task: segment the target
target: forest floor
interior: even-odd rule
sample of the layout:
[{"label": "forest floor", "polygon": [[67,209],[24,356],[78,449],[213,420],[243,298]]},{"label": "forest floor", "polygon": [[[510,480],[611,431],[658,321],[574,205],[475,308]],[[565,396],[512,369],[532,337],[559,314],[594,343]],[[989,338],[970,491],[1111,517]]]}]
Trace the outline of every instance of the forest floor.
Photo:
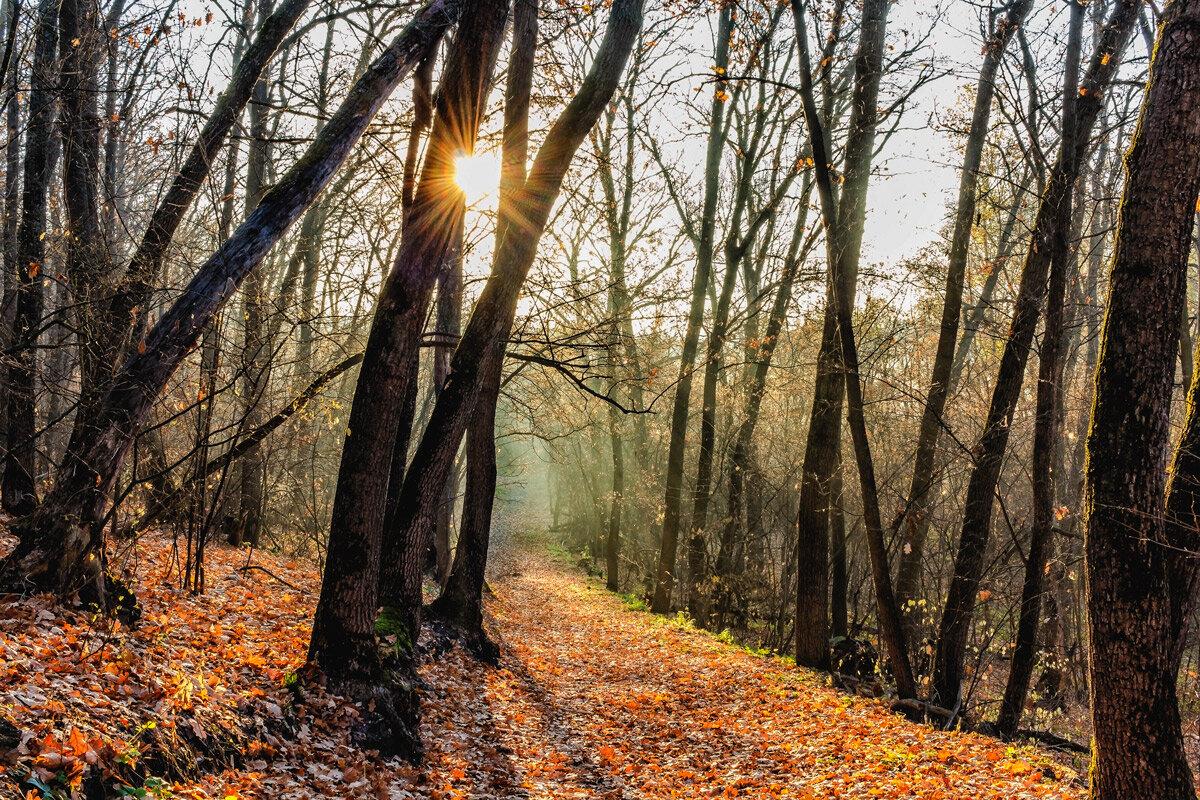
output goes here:
[{"label": "forest floor", "polygon": [[[772,656],[754,654],[676,620],[637,611],[552,552],[546,539],[510,532],[502,535],[490,569],[489,627],[503,649],[498,669],[480,666],[457,648],[423,657],[425,763],[417,768],[361,752],[348,739],[357,711],[319,693],[305,693],[301,702],[284,684],[303,659],[319,583],[312,566],[257,552],[248,560],[262,568],[243,571],[248,551],[213,545],[207,555],[208,588],[203,596],[181,591],[171,538],[152,535],[121,557],[137,569],[137,589],[146,613],[133,631],[40,601],[0,604],[0,713],[20,730],[19,745],[7,754],[0,735],[0,797],[329,798],[825,798],[848,797],[991,798],[1083,798],[1086,789],[1076,769],[1033,748],[1015,748],[972,734],[937,732],[890,713],[880,701],[849,697],[829,687],[827,679]],[[518,529],[521,518],[502,514],[500,523]],[[16,790],[16,777],[36,780]]]}]

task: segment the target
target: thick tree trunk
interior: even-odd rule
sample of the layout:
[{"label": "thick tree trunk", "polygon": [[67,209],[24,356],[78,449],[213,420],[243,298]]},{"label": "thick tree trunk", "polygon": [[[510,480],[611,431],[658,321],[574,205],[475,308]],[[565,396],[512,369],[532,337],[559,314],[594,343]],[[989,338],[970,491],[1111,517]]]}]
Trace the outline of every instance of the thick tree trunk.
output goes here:
[{"label": "thick tree trunk", "polygon": [[[433,280],[458,226],[456,212],[461,206],[461,192],[453,182],[455,157],[473,148],[507,14],[506,3],[496,0],[465,0],[461,23],[448,56],[423,174],[406,227],[414,234],[405,236],[396,262],[381,291],[358,380],[340,467],[320,600],[316,611],[308,658],[322,668],[334,685],[354,694],[382,684],[380,655],[375,634],[388,482],[405,399],[416,376],[412,371]],[[389,624],[408,658],[418,629],[406,626],[407,619]],[[400,725],[393,730],[396,739],[382,746],[403,750],[416,747],[415,733]],[[419,58],[428,54],[427,46],[413,54]]]},{"label": "thick tree trunk", "polygon": [[[1039,361],[1032,471],[1033,491],[1033,522],[1025,568],[1018,627],[1008,680],[996,724],[1002,736],[1011,738],[1019,724],[1037,655],[1037,636],[1042,606],[1043,578],[1053,542],[1055,486],[1058,478],[1059,402],[1063,369],[1064,319],[1068,273],[1072,260],[1072,225],[1059,225],[1053,240],[1046,313]],[[1075,112],[1084,15],[1084,5],[1076,0],[1070,4],[1070,19],[1063,93],[1063,152],[1068,160],[1075,157]],[[1073,184],[1063,201],[1064,219],[1074,219]],[[1067,163],[1067,173],[1077,173],[1076,164]]]},{"label": "thick tree trunk", "polygon": [[95,525],[103,516],[104,505],[138,428],[165,385],[217,311],[228,301],[248,272],[255,268],[290,226],[316,198],[343,163],[392,89],[412,68],[431,41],[441,36],[457,15],[458,5],[454,0],[433,0],[359,79],[321,133],[292,168],[285,173],[243,224],[202,266],[174,304],[147,335],[145,342],[117,373],[95,406],[85,437],[71,442],[53,489],[34,513],[15,522],[13,527],[23,534],[21,543],[0,568],[0,584],[25,592],[31,586],[66,596],[88,585],[102,604],[105,588],[98,572],[100,541]]},{"label": "thick tree trunk", "polygon": [[665,492],[662,537],[651,608],[654,613],[664,614],[670,611],[675,575],[682,500],[682,491],[688,420],[695,364],[704,314],[705,299],[712,276],[716,230],[715,222],[720,180],[721,157],[724,145],[725,76],[729,62],[730,39],[734,30],[736,17],[730,5],[720,10],[714,59],[716,73],[710,115],[704,178],[704,196],[697,242],[697,259],[687,326],[680,355],[680,370],[673,401],[665,480]]},{"label": "thick tree trunk", "polygon": [[962,299],[969,247],[976,214],[978,175],[988,132],[996,75],[1008,45],[1033,4],[1032,0],[1019,0],[1010,6],[985,44],[984,57],[977,84],[973,114],[961,172],[957,207],[948,260],[941,322],[932,373],[921,420],[911,481],[903,515],[893,523],[893,535],[903,526],[901,565],[897,572],[897,599],[902,611],[909,616],[914,604],[927,524],[923,524],[929,512],[929,489],[933,480],[938,441],[946,401],[952,390],[952,368],[962,312]]},{"label": "thick tree trunk", "polygon": [[[1090,689],[1094,740],[1090,796],[1096,800],[1139,798],[1190,800],[1196,795],[1184,745],[1176,694],[1180,613],[1191,601],[1173,566],[1183,560],[1194,578],[1195,507],[1189,501],[1186,533],[1169,523],[1164,511],[1167,449],[1171,438],[1170,407],[1177,362],[1178,322],[1186,279],[1194,213],[1200,190],[1200,1],[1176,0],[1165,7],[1137,131],[1126,159],[1127,177],[1116,230],[1109,297],[1088,442],[1086,554]],[[1195,453],[1183,449],[1175,466],[1194,480]],[[1184,498],[1172,491],[1172,517],[1176,516]]]},{"label": "thick tree trunk", "polygon": [[933,682],[936,701],[953,706],[960,689],[968,637],[989,538],[994,501],[1015,408],[1021,393],[1024,372],[1046,288],[1046,280],[1055,239],[1060,228],[1070,225],[1063,203],[1077,176],[1071,165],[1078,165],[1090,142],[1092,129],[1141,6],[1136,0],[1119,0],[1104,29],[1082,83],[1078,100],[1074,155],[1060,152],[1040,203],[1015,302],[1014,315],[1004,349],[984,431],[973,452],[975,463],[968,486],[963,522],[950,589],[940,623]]},{"label": "thick tree trunk", "polygon": [[[1,496],[3,508],[12,515],[30,514],[36,506],[36,415],[37,337],[42,325],[45,245],[48,191],[54,172],[58,149],[52,143],[56,84],[57,2],[43,0],[38,13],[30,92],[20,221],[15,242],[16,264],[9,275],[16,277],[16,307],[11,341],[12,353],[5,382],[6,452]],[[17,185],[14,174],[10,185]],[[11,218],[17,219],[14,207]]]}]

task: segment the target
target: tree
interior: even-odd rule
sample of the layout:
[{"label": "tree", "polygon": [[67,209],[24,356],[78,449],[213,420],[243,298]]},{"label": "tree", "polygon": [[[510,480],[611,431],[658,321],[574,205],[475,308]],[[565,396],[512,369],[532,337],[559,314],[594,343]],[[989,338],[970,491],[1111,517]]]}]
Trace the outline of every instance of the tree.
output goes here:
[{"label": "tree", "polygon": [[347,97],[306,152],[281,178],[227,241],[203,263],[179,298],[146,335],[145,341],[114,376],[95,403],[85,433],[72,440],[52,490],[34,513],[16,521],[13,527],[21,536],[21,542],[0,567],[0,583],[23,593],[31,586],[65,596],[78,592],[104,608],[108,601],[98,524],[103,520],[105,501],[118,476],[139,427],[160,392],[218,310],[225,304],[241,282],[331,180],[392,89],[413,68],[431,40],[439,38],[456,16],[459,6],[451,0],[435,0],[425,7],[352,87]]},{"label": "tree", "polygon": [[[1176,0],[1164,9],[1138,126],[1126,162],[1126,182],[1117,221],[1109,292],[1087,446],[1086,555],[1090,690],[1095,741],[1089,795],[1097,800],[1124,798],[1191,798],[1196,794],[1184,746],[1176,695],[1178,618],[1173,609],[1189,605],[1188,583],[1173,580],[1173,562],[1183,558],[1194,575],[1194,555],[1176,552],[1180,532],[1164,513],[1167,451],[1171,434],[1169,414],[1178,353],[1179,326],[1200,176],[1200,2]],[[1177,466],[1195,456],[1180,454]]]},{"label": "tree", "polygon": [[670,440],[665,476],[665,492],[662,537],[651,610],[660,614],[668,613],[675,578],[688,415],[694,372],[707,290],[712,277],[716,234],[716,211],[720,181],[721,158],[726,130],[724,119],[730,40],[735,28],[735,16],[732,4],[724,4],[719,12],[714,59],[716,74],[709,120],[709,135],[705,161],[703,206],[699,225],[694,228],[697,257],[687,326],[680,357],[680,372],[672,407]]},{"label": "tree", "polygon": [[1097,44],[1081,84],[1074,141],[1075,153],[1068,153],[1061,148],[1040,202],[1022,272],[1012,321],[982,436],[971,454],[974,460],[951,584],[939,626],[933,685],[937,700],[949,706],[954,705],[959,695],[968,635],[990,531],[995,492],[1030,349],[1044,297],[1053,244],[1059,229],[1069,224],[1064,201],[1077,176],[1077,167],[1090,144],[1091,133],[1137,16],[1138,3],[1120,0],[1113,10]]},{"label": "tree", "polygon": [[46,0],[40,4],[36,24],[36,39],[29,100],[29,115],[20,218],[15,244],[16,305],[11,341],[15,351],[7,371],[5,421],[7,453],[4,466],[2,497],[4,509],[14,515],[31,513],[36,506],[35,431],[37,427],[35,403],[35,381],[37,369],[36,345],[43,314],[43,286],[45,275],[39,276],[44,263],[48,194],[58,153],[52,142],[57,64],[57,4]]},{"label": "tree", "polygon": [[[1033,524],[1026,561],[1018,628],[1009,676],[996,725],[1003,736],[1013,736],[1023,710],[1036,655],[1037,634],[1042,604],[1043,580],[1053,536],[1054,500],[1058,439],[1059,394],[1062,377],[1062,352],[1068,267],[1071,260],[1071,227],[1063,223],[1055,232],[1052,249],[1043,339],[1039,357],[1039,371],[1033,459]],[[1065,171],[1074,174],[1078,168],[1070,161],[1077,156],[1074,139],[1076,126],[1075,115],[1084,8],[1076,1],[1071,6],[1066,66],[1063,89],[1063,152],[1068,160]],[[1072,183],[1063,199],[1063,218],[1073,219],[1074,187]]]},{"label": "tree", "polygon": [[896,580],[897,601],[902,612],[909,613],[917,600],[919,574],[929,524],[928,495],[933,478],[937,445],[947,399],[953,388],[954,355],[962,312],[962,299],[969,246],[976,213],[979,172],[988,132],[997,73],[1008,46],[1032,6],[1032,0],[1019,0],[1010,6],[984,45],[984,58],[976,87],[974,107],[966,143],[946,276],[943,310],[933,369],[924,405],[908,497],[901,516],[893,523],[893,530],[904,525],[904,545],[901,550]]}]

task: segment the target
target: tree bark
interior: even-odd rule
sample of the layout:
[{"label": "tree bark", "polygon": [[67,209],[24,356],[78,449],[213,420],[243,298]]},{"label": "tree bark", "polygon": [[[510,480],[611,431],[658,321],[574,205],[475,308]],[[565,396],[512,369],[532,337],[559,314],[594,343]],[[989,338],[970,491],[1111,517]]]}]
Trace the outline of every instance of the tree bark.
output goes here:
[{"label": "tree bark", "polygon": [[[829,526],[833,475],[839,464],[842,405],[848,372],[843,358],[854,350],[853,330],[841,331],[837,307],[840,296],[852,312],[866,213],[866,195],[874,152],[874,141],[887,9],[873,2],[864,6],[855,63],[849,131],[844,157],[844,183],[839,197],[833,182],[830,145],[815,100],[804,0],[791,0],[799,50],[800,91],[809,138],[825,230],[829,273],[825,314],[801,484],[801,494],[797,517],[797,561],[796,656],[799,664],[825,670],[829,664]],[[885,632],[889,624],[881,610],[894,602],[889,575],[884,586],[876,580],[876,591]],[[860,464],[860,472],[870,466]]]},{"label": "tree bark", "polygon": [[[1135,798],[1190,800],[1196,795],[1184,745],[1176,694],[1179,628],[1191,599],[1173,566],[1183,563],[1195,579],[1194,487],[1195,454],[1188,446],[1179,451],[1169,513],[1164,514],[1167,450],[1171,438],[1170,410],[1178,353],[1178,322],[1186,282],[1193,218],[1200,189],[1200,1],[1176,0],[1164,9],[1138,126],[1126,160],[1126,184],[1118,216],[1111,280],[1088,444],[1085,554],[1086,558],[1090,688],[1094,742],[1089,795],[1096,800]],[[1187,527],[1175,524],[1186,507]]]}]

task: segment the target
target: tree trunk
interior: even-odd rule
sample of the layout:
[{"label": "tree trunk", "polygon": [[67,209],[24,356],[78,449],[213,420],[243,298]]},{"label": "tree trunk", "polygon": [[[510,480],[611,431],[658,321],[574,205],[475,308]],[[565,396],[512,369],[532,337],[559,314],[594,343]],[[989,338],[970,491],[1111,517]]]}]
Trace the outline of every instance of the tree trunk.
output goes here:
[{"label": "tree trunk", "polygon": [[[11,340],[12,356],[8,365],[6,381],[6,459],[0,496],[4,510],[14,515],[30,514],[36,507],[36,416],[37,338],[42,325],[45,245],[48,190],[53,177],[58,149],[52,143],[56,84],[57,2],[42,0],[37,18],[30,93],[20,220],[16,238],[16,266],[9,274],[16,277],[16,308]],[[16,186],[15,174],[10,185]],[[14,207],[11,218],[17,219]]]},{"label": "tree trunk", "polygon": [[462,525],[453,563],[445,589],[430,607],[430,615],[449,622],[463,633],[466,645],[478,656],[490,659],[495,656],[495,649],[483,632],[482,595],[484,588],[490,530],[497,480],[497,469],[495,435],[496,409],[501,380],[501,369],[493,368],[484,377],[474,415],[467,434],[467,471]]},{"label": "tree trunk", "polygon": [[495,252],[491,274],[477,302],[452,361],[451,376],[438,399],[404,481],[400,505],[403,540],[389,541],[381,590],[381,604],[395,608],[409,630],[419,630],[420,600],[420,548],[435,517],[432,512],[489,369],[497,369],[515,316],[518,297],[532,264],[552,207],[575,153],[611,100],[640,27],[642,0],[619,0],[613,4],[606,33],[592,65],[578,92],[549,130],[526,179],[517,190],[502,191],[497,227],[501,235]]},{"label": "tree trunk", "polygon": [[725,76],[729,62],[729,48],[736,17],[730,5],[720,9],[714,60],[715,74],[705,166],[703,206],[697,242],[697,258],[687,327],[682,346],[679,375],[673,402],[665,479],[664,511],[661,544],[651,608],[654,613],[664,614],[670,611],[675,574],[682,499],[682,488],[689,410],[694,368],[703,320],[705,300],[711,278],[715,248],[715,220],[720,180],[721,157],[724,145]]},{"label": "tree trunk", "polygon": [[[76,329],[79,345],[82,394],[87,397],[99,392],[106,373],[98,346],[112,322],[102,312],[103,287],[112,272],[99,215],[100,143],[101,128],[98,106],[98,79],[99,59],[103,42],[97,0],[63,0],[59,8],[61,68],[61,122],[64,152],[63,178],[65,207],[68,227],[66,273],[71,286],[76,312]],[[76,414],[74,438],[79,437],[89,422],[90,413]]]},{"label": "tree trunk", "polygon": [[[308,659],[322,668],[333,684],[352,694],[372,691],[382,683],[380,655],[375,636],[388,481],[405,398],[416,375],[410,373],[434,279],[458,224],[455,214],[461,203],[461,191],[453,184],[454,157],[472,149],[507,14],[506,4],[497,0],[465,0],[459,26],[447,62],[421,183],[417,190],[408,226],[422,235],[405,236],[396,263],[381,290],[356,389],[340,467],[320,600],[317,606]],[[405,751],[417,747],[416,734],[402,723],[391,727],[394,738],[381,746]],[[410,657],[417,629],[403,626],[405,621],[396,621],[394,635]],[[425,57],[430,41],[413,56]]]},{"label": "tree trunk", "polygon": [[[270,344],[264,334],[265,278],[261,267],[248,274],[243,287],[243,333],[239,398],[243,424],[250,431],[262,425],[265,415],[263,400],[269,378],[268,359]],[[266,190],[272,154],[272,146],[268,136],[268,114],[271,97],[269,68],[264,67],[252,92],[248,116],[249,124],[249,146],[246,169],[245,189],[247,214],[255,208]],[[239,515],[234,544],[248,543],[253,547],[259,546],[264,508],[265,461],[261,449],[256,448],[239,463]],[[261,27],[273,12],[274,0],[258,0],[257,16]],[[319,207],[319,202],[306,212],[305,220]]]},{"label": "tree trunk", "polygon": [[606,589],[615,592],[619,591],[618,568],[621,526],[624,497],[624,469],[623,446],[618,412],[613,409],[610,413],[610,438],[612,454],[612,486],[608,533],[605,544],[606,574]]},{"label": "tree trunk", "polygon": [[[1174,485],[1189,494],[1185,531],[1167,521],[1164,511],[1165,466],[1171,434],[1170,410],[1178,351],[1178,323],[1186,279],[1193,221],[1200,185],[1200,1],[1174,0],[1164,10],[1137,131],[1126,159],[1127,177],[1116,230],[1109,297],[1088,442],[1086,554],[1090,689],[1094,740],[1089,796],[1098,800],[1134,798],[1189,800],[1196,795],[1184,745],[1175,687],[1179,667],[1177,639],[1191,599],[1173,567],[1180,562],[1195,577],[1194,452],[1181,448]],[[1185,497],[1171,491],[1171,516],[1176,519]]]},{"label": "tree trunk", "polygon": [[1071,166],[1080,163],[1090,141],[1092,129],[1140,8],[1136,0],[1119,0],[1098,42],[1083,81],[1078,100],[1074,155],[1061,150],[1041,199],[1021,277],[1009,334],[1006,341],[984,431],[973,452],[975,464],[968,485],[963,522],[950,589],[940,623],[933,681],[936,701],[953,706],[960,690],[968,637],[989,538],[994,501],[1015,408],[1021,392],[1024,371],[1044,296],[1050,260],[1058,230],[1070,224],[1064,213],[1064,200],[1078,176]]},{"label": "tree trunk", "polygon": [[897,599],[902,611],[909,616],[914,605],[927,525],[923,524],[929,512],[929,489],[933,480],[937,447],[946,401],[952,390],[952,368],[962,312],[962,299],[969,246],[976,212],[978,175],[988,131],[997,72],[1009,43],[1033,4],[1032,0],[1016,0],[985,43],[984,58],[976,89],[974,109],[961,172],[957,207],[948,260],[941,323],[932,374],[921,420],[911,482],[903,514],[893,523],[893,535],[903,526],[901,565],[897,572]]},{"label": "tree trunk", "polygon": [[[1006,687],[996,725],[1003,737],[1012,737],[1019,724],[1037,655],[1037,635],[1042,606],[1043,579],[1053,538],[1057,453],[1059,442],[1059,401],[1063,372],[1064,312],[1072,245],[1072,224],[1058,225],[1053,239],[1046,314],[1039,361],[1032,471],[1033,491],[1033,518],[1029,549],[1026,560],[1017,635]],[[1068,160],[1075,157],[1075,114],[1084,12],[1083,4],[1075,0],[1070,5],[1070,20],[1063,91],[1063,153]],[[1064,219],[1074,219],[1073,183],[1063,200]],[[1066,163],[1067,172],[1073,174],[1078,172],[1074,163]]]},{"label": "tree trunk", "polygon": [[[800,89],[825,228],[829,274],[826,306],[797,516],[797,580],[796,645],[797,663],[820,669],[829,668],[829,525],[832,479],[839,462],[842,402],[850,372],[861,393],[856,363],[852,369],[843,359],[857,356],[851,320],[866,213],[866,198],[873,155],[887,13],[886,3],[867,2],[863,7],[860,37],[856,55],[849,131],[844,158],[844,177],[840,200],[834,189],[829,143],[815,102],[804,0],[791,0],[800,57]],[[901,639],[893,641],[890,632],[894,599],[886,563],[882,582],[875,565],[876,551],[868,518],[868,534],[880,619],[900,688],[908,665]],[[865,507],[870,505],[875,488],[869,451],[859,446],[855,435]],[[845,303],[845,327],[841,321],[839,303]]]}]

